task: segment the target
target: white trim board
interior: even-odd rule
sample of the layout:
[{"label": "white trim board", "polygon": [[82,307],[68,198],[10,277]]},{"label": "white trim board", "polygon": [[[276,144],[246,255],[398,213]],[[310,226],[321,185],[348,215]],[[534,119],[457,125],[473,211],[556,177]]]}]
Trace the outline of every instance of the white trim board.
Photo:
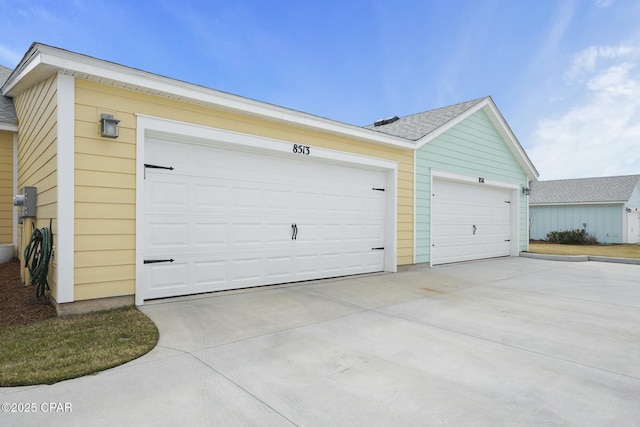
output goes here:
[{"label": "white trim board", "polygon": [[[18,137],[17,133],[13,133],[13,146],[12,161],[13,167],[12,182],[13,194],[16,195],[18,194]],[[13,218],[12,222],[13,226],[13,243],[17,251],[18,245],[18,207],[14,205],[13,210]]]},{"label": "white trim board", "polygon": [[6,84],[2,93],[6,96],[14,96],[26,88],[56,72],[62,72],[79,78],[190,103],[237,112],[242,114],[260,117],[289,124],[294,126],[313,129],[354,138],[372,143],[414,150],[415,145],[412,141],[341,122],[227,93],[147,72],[47,45],[35,43],[31,47]]},{"label": "white trim board", "polygon": [[71,76],[58,74],[57,79],[57,157],[57,227],[55,231],[58,237],[56,241],[57,279],[57,289],[56,302],[61,303],[74,302],[74,243],[75,235],[74,224],[75,160],[75,79]]}]

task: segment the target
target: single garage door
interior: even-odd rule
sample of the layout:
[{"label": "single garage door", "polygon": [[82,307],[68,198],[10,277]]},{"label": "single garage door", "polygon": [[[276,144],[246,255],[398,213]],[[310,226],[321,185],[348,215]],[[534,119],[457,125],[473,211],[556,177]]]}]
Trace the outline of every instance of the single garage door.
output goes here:
[{"label": "single garage door", "polygon": [[385,172],[317,161],[310,155],[272,155],[260,152],[148,138],[145,142],[144,219],[144,299],[174,296],[379,271],[384,270]]},{"label": "single garage door", "polygon": [[511,239],[511,191],[506,189],[438,179],[434,179],[432,196],[431,265],[495,257],[510,255]]}]

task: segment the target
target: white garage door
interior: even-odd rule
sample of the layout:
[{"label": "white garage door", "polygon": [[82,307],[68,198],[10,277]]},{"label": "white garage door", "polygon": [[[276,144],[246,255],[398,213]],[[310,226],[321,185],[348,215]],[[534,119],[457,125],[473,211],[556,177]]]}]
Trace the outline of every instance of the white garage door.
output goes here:
[{"label": "white garage door", "polygon": [[510,255],[511,243],[511,203],[509,190],[465,183],[434,179],[432,195],[431,258],[431,265]]},{"label": "white garage door", "polygon": [[191,294],[221,290],[380,271],[384,270],[384,250],[385,188],[385,172],[315,161],[312,156],[273,156],[262,153],[153,139],[145,141],[144,220],[144,299]]}]

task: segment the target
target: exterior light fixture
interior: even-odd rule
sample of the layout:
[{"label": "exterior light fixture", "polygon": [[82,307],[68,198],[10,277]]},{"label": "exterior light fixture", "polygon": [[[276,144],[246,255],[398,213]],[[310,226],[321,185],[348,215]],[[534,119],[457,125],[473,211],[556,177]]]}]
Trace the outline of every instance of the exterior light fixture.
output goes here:
[{"label": "exterior light fixture", "polygon": [[121,120],[114,119],[113,115],[109,114],[101,114],[101,120],[100,118],[101,128],[101,136],[109,138],[118,138],[118,125]]},{"label": "exterior light fixture", "polygon": [[628,207],[626,208],[626,212],[628,212],[628,213],[632,211],[632,209]]},{"label": "exterior light fixture", "polygon": [[527,196],[531,194],[531,192],[530,188],[526,187],[523,187],[522,190],[523,195],[527,195]]}]

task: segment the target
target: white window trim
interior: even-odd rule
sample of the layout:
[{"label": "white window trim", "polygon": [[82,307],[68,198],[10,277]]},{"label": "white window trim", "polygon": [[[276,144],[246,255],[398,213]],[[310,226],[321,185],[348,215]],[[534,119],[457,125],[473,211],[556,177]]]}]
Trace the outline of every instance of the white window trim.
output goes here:
[{"label": "white window trim", "polygon": [[[136,269],[135,305],[144,305],[143,285],[145,280],[143,264],[144,258],[144,165],[145,141],[148,136],[170,137],[175,140],[180,141],[255,151],[269,151],[289,155],[292,151],[293,145],[300,142],[291,142],[253,135],[140,114],[136,114],[137,119],[136,152]],[[386,193],[385,243],[384,271],[397,272],[397,195],[398,163],[395,161],[311,146],[312,158],[327,162],[356,165],[362,167],[386,171],[387,183]]]}]

